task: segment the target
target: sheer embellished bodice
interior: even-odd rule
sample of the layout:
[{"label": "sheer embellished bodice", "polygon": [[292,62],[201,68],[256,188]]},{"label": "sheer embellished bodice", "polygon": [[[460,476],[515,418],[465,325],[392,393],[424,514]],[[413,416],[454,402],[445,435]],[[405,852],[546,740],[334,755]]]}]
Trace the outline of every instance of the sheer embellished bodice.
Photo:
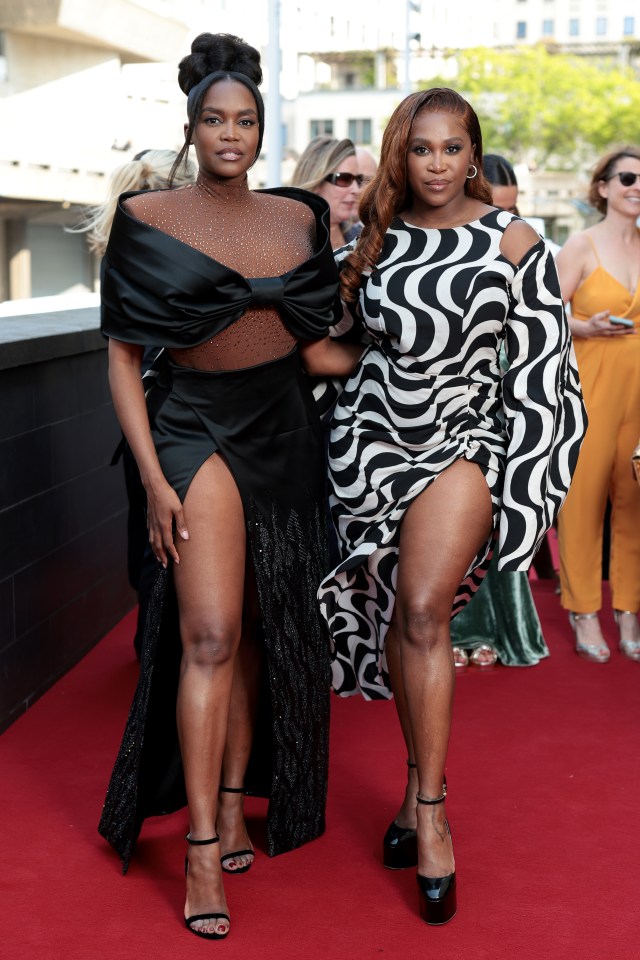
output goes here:
[{"label": "sheer embellished bodice", "polygon": [[[279,277],[313,256],[315,239],[315,217],[306,205],[284,197],[249,191],[246,181],[239,184],[222,183],[199,174],[196,183],[176,190],[143,193],[127,200],[126,207],[135,217],[201,252],[246,278]],[[251,305],[242,316],[212,338],[195,346],[167,351],[178,364],[204,370],[229,370],[252,366],[282,357],[293,349],[296,340],[286,328],[277,310],[273,307]]]}]

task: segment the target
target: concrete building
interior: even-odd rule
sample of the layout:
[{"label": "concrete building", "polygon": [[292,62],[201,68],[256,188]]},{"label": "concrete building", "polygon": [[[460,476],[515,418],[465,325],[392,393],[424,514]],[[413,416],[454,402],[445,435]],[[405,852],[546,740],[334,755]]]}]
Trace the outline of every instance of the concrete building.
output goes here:
[{"label": "concrete building", "polygon": [[494,43],[500,45],[519,43],[553,42],[575,53],[589,55],[623,55],[640,35],[640,8],[635,0],[499,0],[500,16],[494,23]]},{"label": "concrete building", "polygon": [[[172,72],[171,95],[164,65],[144,73],[147,83],[141,84],[140,64],[175,59],[182,51],[189,31],[186,23],[162,13],[130,0],[103,0],[99,5],[68,0],[33,0],[28,4],[0,0],[0,128],[6,132],[0,140],[0,300],[93,289],[96,266],[87,252],[84,236],[64,232],[64,227],[77,221],[80,206],[102,201],[107,174],[130,154],[126,153],[135,141],[155,146],[158,134],[165,147],[168,129],[181,130],[182,107],[175,92],[175,66]],[[170,124],[173,105],[176,124]]]}]

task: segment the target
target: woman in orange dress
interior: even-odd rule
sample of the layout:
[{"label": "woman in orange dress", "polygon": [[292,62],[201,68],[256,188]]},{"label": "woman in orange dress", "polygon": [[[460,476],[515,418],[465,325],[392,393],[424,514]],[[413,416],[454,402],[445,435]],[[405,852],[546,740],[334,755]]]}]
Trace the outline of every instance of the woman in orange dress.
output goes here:
[{"label": "woman in orange dress", "polygon": [[640,627],[637,616],[640,605],[640,492],[629,463],[640,433],[640,233],[636,223],[640,214],[640,147],[627,147],[607,155],[594,167],[588,200],[604,217],[599,223],[569,239],[556,259],[564,299],[571,302],[571,326],[589,424],[572,484],[558,521],[562,601],[575,631],[577,653],[602,664],[610,659],[610,651],[603,636],[598,615],[602,602],[602,550],[604,518],[608,499],[611,504],[611,549],[609,575],[614,616],[618,626],[621,653],[640,662]]}]

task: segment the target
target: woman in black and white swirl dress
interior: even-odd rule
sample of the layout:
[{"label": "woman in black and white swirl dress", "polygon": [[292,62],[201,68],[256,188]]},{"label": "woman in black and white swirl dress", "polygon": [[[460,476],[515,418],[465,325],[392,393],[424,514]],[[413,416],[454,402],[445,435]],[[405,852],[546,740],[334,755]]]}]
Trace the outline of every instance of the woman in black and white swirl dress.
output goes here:
[{"label": "woman in black and white swirl dress", "polygon": [[[482,172],[482,135],[474,110],[454,90],[434,89],[409,95],[394,112],[384,136],[379,170],[359,206],[364,228],[360,239],[339,253],[343,299],[350,308],[334,335],[352,336],[361,323],[372,341],[337,402],[329,451],[332,509],[343,561],[322,583],[319,594],[334,646],[333,683],[340,696],[361,692],[367,699],[394,697],[407,748],[409,775],[405,798],[384,842],[384,863],[390,867],[417,866],[421,917],[428,923],[445,923],[456,911],[455,866],[444,806],[445,769],[455,678],[448,624],[472,594],[485,572],[496,537],[500,569],[525,571],[566,495],[586,424],[580,387],[553,259],[543,240],[519,218],[490,206],[491,192]],[[504,375],[500,371],[499,350],[504,340],[510,367]]]}]

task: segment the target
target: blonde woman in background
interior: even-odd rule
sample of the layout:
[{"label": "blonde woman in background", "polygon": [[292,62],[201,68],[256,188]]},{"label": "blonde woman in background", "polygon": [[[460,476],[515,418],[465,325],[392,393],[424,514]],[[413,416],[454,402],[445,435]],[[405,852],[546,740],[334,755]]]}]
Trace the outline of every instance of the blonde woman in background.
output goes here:
[{"label": "blonde woman in background", "polygon": [[345,228],[357,218],[359,197],[365,177],[360,172],[354,144],[348,139],[339,140],[327,137],[315,137],[307,146],[301,155],[292,175],[291,186],[307,190],[324,198],[330,206],[330,242],[334,250],[345,245],[346,239]]},{"label": "blonde woman in background", "polygon": [[640,662],[640,627],[637,616],[640,605],[640,493],[629,463],[640,432],[640,233],[636,224],[640,213],[640,148],[632,145],[608,154],[595,165],[587,199],[603,215],[599,223],[569,238],[556,259],[563,296],[572,306],[571,326],[589,424],[572,485],[558,522],[562,600],[575,632],[577,652],[595,662],[607,662],[611,655],[602,633],[598,615],[602,602],[602,552],[604,517],[608,498],[611,503],[611,547],[609,577],[614,617],[618,625],[620,650],[626,657]]},{"label": "blonde woman in background", "polygon": [[[86,219],[74,232],[86,232],[88,245],[91,251],[101,257],[105,252],[118,199],[121,194],[132,191],[165,189],[169,187],[169,177],[177,155],[176,151],[165,149],[148,149],[140,152],[133,158],[115,169],[111,174],[108,182],[106,199],[100,204],[89,209]],[[195,165],[190,159],[186,158],[177,171],[173,179],[172,187],[177,188],[195,180],[197,171]]]}]

